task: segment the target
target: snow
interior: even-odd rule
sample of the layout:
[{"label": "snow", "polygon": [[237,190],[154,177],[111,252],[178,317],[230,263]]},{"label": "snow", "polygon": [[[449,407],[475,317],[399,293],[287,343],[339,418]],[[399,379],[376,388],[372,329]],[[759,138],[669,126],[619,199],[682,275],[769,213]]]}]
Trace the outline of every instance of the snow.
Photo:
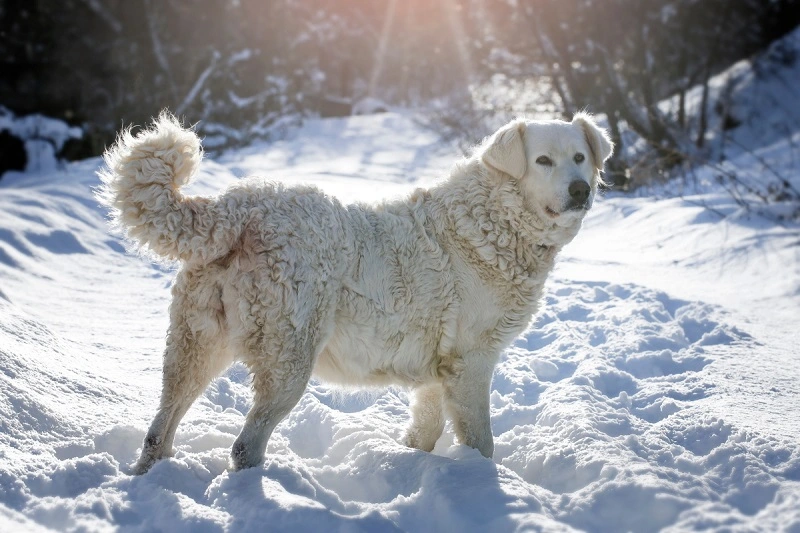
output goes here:
[{"label": "snow", "polygon": [[[110,235],[91,192],[99,158],[41,172],[7,173],[0,182],[0,530],[5,531],[263,531],[513,531],[800,530],[800,364],[796,324],[800,315],[800,225],[744,211],[727,194],[710,186],[684,197],[612,195],[598,199],[577,239],[565,249],[547,286],[545,304],[530,330],[507,349],[495,373],[490,400],[496,451],[492,461],[457,443],[449,426],[431,454],[406,448],[398,442],[408,421],[407,392],[397,389],[347,393],[313,381],[297,406],[275,431],[263,466],[240,472],[228,471],[228,454],[252,399],[245,368],[236,365],[211,384],[179,426],[174,457],[157,463],[145,476],[128,475],[156,407],[160,390],[160,367],[172,271],[125,253],[123,242]],[[258,174],[293,183],[312,182],[346,201],[378,201],[430,183],[445,172],[458,152],[402,114],[388,114],[311,121],[287,140],[227,152],[204,163],[193,192],[207,195],[245,175]],[[794,161],[779,158],[791,145],[782,138],[759,152],[787,174],[798,174]],[[742,159],[751,171],[758,171],[758,160]]]},{"label": "snow", "polygon": [[70,127],[64,122],[37,114],[33,114],[22,117],[17,117],[8,109],[0,105],[0,131],[7,131],[24,142],[27,157],[26,172],[43,172],[55,170],[58,165],[57,154],[69,139],[79,139],[84,135],[80,127]]}]

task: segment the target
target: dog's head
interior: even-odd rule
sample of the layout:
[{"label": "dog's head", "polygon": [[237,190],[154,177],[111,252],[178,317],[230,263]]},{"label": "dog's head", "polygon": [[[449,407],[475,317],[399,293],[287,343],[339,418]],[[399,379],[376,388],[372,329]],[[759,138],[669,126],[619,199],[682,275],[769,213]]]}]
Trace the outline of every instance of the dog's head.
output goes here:
[{"label": "dog's head", "polygon": [[517,180],[526,208],[536,214],[543,220],[549,220],[559,226],[570,226],[581,220],[593,202],[605,160],[612,154],[613,144],[604,130],[597,125],[591,116],[585,113],[577,113],[571,123],[558,120],[548,121],[533,121],[518,119],[501,128],[485,143],[480,156],[484,164]]}]

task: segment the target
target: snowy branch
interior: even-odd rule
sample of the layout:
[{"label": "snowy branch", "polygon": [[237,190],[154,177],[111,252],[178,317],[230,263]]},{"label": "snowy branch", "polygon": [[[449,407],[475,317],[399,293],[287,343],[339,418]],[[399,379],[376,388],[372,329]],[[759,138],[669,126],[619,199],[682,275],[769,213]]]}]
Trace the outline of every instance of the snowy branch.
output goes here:
[{"label": "snowy branch", "polygon": [[220,58],[220,53],[215,50],[212,55],[211,63],[209,65],[200,75],[181,103],[176,109],[176,114],[182,114],[194,100],[205,84],[207,80],[213,72]]}]

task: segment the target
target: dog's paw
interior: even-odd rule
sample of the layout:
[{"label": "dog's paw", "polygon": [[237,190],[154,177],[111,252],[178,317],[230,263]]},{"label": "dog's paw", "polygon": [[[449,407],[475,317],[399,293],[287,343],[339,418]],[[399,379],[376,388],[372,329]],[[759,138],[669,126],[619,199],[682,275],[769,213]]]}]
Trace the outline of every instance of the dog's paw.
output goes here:
[{"label": "dog's paw", "polygon": [[245,442],[237,440],[232,447],[231,456],[231,470],[238,471],[256,466],[258,466],[264,460],[264,453],[253,453],[253,447],[247,445]]},{"label": "dog's paw", "polygon": [[427,452],[431,452],[434,448],[438,437],[426,436],[419,431],[412,428],[407,431],[407,432],[402,442],[405,446]]},{"label": "dog's paw", "polygon": [[481,454],[485,457],[491,459],[494,451],[494,444],[492,434],[487,435],[481,435],[464,443],[470,447],[478,449]]},{"label": "dog's paw", "polygon": [[158,460],[150,457],[146,458],[141,458],[135,463],[129,466],[128,471],[130,475],[137,476],[143,475],[149,471],[155,463]]}]

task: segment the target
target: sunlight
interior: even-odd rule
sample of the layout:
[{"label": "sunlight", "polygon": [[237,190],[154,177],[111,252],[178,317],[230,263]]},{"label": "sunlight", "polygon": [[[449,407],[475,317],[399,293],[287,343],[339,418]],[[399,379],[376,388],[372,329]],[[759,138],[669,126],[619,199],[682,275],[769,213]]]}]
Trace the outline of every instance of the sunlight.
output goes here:
[{"label": "sunlight", "polygon": [[395,16],[397,0],[390,0],[387,4],[386,13],[381,31],[379,44],[374,66],[371,73],[369,84],[368,95],[373,97],[379,79],[382,73],[385,61],[387,48],[391,31]]},{"label": "sunlight", "polygon": [[470,52],[468,44],[470,38],[466,32],[460,16],[462,7],[454,0],[445,0],[447,21],[452,36],[455,44],[459,59],[465,79],[469,83],[475,79]]}]

